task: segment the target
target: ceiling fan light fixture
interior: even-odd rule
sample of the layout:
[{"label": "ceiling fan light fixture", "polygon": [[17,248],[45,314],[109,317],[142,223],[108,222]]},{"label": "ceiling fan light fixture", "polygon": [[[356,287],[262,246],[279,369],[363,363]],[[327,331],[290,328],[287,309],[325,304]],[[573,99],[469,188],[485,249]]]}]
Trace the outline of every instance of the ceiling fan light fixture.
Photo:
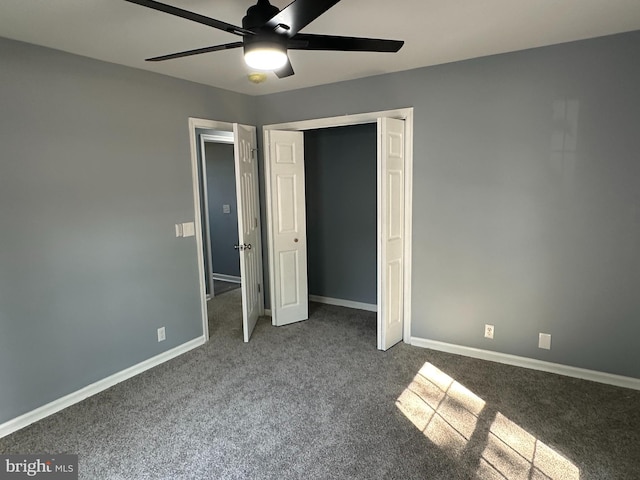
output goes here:
[{"label": "ceiling fan light fixture", "polygon": [[245,44],[244,49],[244,54],[245,62],[250,68],[258,70],[269,71],[278,70],[286,64],[288,59],[285,46],[280,43],[274,42],[257,42],[249,44]]},{"label": "ceiling fan light fixture", "polygon": [[154,0],[125,0],[125,1],[172,15],[242,37],[241,41],[188,50],[176,53],[149,58],[145,60],[155,62],[232,49],[243,47],[245,60],[250,69],[265,72],[271,71],[280,79],[290,77],[295,74],[287,53],[288,49],[325,51],[354,52],[398,52],[403,45],[403,41],[382,39],[298,33],[341,0],[294,0],[281,10],[266,0],[256,0],[256,4],[249,7],[240,27],[226,22],[205,16]]}]

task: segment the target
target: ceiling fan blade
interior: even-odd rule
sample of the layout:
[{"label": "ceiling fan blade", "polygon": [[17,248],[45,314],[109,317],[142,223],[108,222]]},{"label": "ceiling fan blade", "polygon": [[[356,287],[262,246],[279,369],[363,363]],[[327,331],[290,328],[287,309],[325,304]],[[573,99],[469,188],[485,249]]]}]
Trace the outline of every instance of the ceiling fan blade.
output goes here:
[{"label": "ceiling fan blade", "polygon": [[278,77],[279,78],[285,78],[291,76],[295,73],[293,69],[289,58],[288,57],[287,63],[282,67],[278,70],[274,71],[274,72]]},{"label": "ceiling fan blade", "polygon": [[404,41],[355,37],[306,34],[298,34],[293,38],[288,46],[289,49],[304,50],[320,50],[343,51],[382,52],[388,52],[395,53],[404,45]]},{"label": "ceiling fan blade", "polygon": [[146,59],[146,61],[155,62],[190,56],[195,55],[212,52],[242,47],[244,42],[235,42],[233,43],[225,44],[191,50]]},{"label": "ceiling fan blade", "polygon": [[199,23],[231,33],[242,36],[247,35],[255,35],[252,31],[224,22],[208,17],[192,12],[158,2],[154,0],[125,0],[125,1],[143,6],[166,13]]},{"label": "ceiling fan blade", "polygon": [[290,38],[297,34],[303,28],[341,0],[295,0],[264,24],[266,28],[275,30],[278,26],[285,26],[278,29],[278,33],[284,34]]}]

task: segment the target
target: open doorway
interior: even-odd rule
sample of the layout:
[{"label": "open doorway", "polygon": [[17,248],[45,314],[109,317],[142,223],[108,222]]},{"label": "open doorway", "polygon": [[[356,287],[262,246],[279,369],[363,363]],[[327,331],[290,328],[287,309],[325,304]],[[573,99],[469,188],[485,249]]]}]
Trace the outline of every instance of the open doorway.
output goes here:
[{"label": "open doorway", "polygon": [[409,343],[411,332],[411,260],[413,108],[395,110],[270,125],[264,126],[265,156],[265,182],[266,188],[269,266],[271,291],[271,308],[273,324],[279,326],[308,318],[307,253],[304,177],[303,131],[375,122],[377,126],[377,290],[378,349],[385,350],[401,340]]},{"label": "open doorway", "polygon": [[304,132],[304,162],[307,233],[308,292],[310,301],[348,307],[375,312],[377,308],[377,153],[376,145],[377,131],[375,123],[308,130]]},{"label": "open doorway", "polygon": [[[256,127],[202,119],[190,118],[189,122],[195,214],[195,227],[200,283],[201,310],[204,336],[209,337],[207,298],[212,299],[216,295],[215,277],[230,283],[236,283],[240,280],[243,338],[247,343],[259,317],[265,313],[262,292],[262,263],[261,226],[259,216],[258,171],[256,157]],[[207,147],[214,162],[217,156],[224,160],[223,145],[233,145],[233,169],[228,165],[222,167],[228,172],[225,182],[235,184],[236,208],[232,208],[229,191],[221,204],[208,202],[213,193],[207,190]],[[228,231],[225,240],[215,241],[222,225],[211,221],[216,218],[210,214],[213,209],[220,209],[227,222],[236,227],[237,237]],[[225,264],[232,265],[239,259],[239,274],[215,272],[219,265]],[[211,247],[217,242],[221,248],[218,254],[224,257],[216,258],[216,251]],[[228,244],[233,237],[238,239],[235,244]],[[215,170],[218,165],[211,163],[209,167]]]},{"label": "open doorway", "polygon": [[239,244],[237,198],[235,172],[233,132],[224,132],[207,129],[197,129],[201,166],[202,170],[201,179],[203,228],[204,266],[207,277],[206,288],[208,301],[220,294],[239,288],[241,284],[240,259],[236,248]]}]

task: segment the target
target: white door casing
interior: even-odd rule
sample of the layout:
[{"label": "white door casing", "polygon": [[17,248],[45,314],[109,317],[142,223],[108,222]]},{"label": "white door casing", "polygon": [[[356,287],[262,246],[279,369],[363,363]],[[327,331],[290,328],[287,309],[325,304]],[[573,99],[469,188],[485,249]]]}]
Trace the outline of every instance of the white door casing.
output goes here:
[{"label": "white door casing", "polygon": [[[284,130],[302,132],[307,130],[373,123],[383,124],[381,119],[397,119],[404,124],[402,146],[403,161],[400,205],[396,202],[390,206],[390,212],[403,215],[400,219],[396,219],[392,225],[395,230],[399,224],[402,229],[402,241],[401,271],[396,270],[391,272],[400,275],[399,280],[392,285],[384,278],[389,272],[381,268],[382,232],[381,224],[384,219],[379,218],[378,235],[378,331],[377,345],[379,349],[384,350],[395,343],[388,331],[401,329],[399,338],[410,344],[411,340],[412,229],[413,132],[413,108],[401,108],[393,110],[346,115],[268,125],[264,125],[265,157],[265,175],[267,210],[268,244],[271,293],[271,305],[275,305],[274,296],[274,272],[276,268],[274,261],[272,208],[269,204],[271,200],[271,176],[269,175],[271,151],[268,147],[271,132]],[[389,203],[383,199],[381,166],[382,137],[378,134],[378,212],[381,205]],[[383,308],[391,309],[397,307],[401,309],[395,322],[380,324],[385,314]],[[381,285],[390,293],[387,299],[381,299]],[[400,242],[396,239],[395,244],[385,244],[387,252],[398,246]],[[384,348],[382,340],[383,334],[388,345]],[[390,288],[396,288],[396,296],[391,293]],[[398,303],[389,305],[392,298]],[[398,173],[394,178],[397,187]]]},{"label": "white door casing", "polygon": [[244,341],[248,342],[257,322],[259,316],[263,314],[263,296],[261,291],[262,273],[261,243],[257,161],[256,146],[256,132],[255,127],[233,124],[236,191],[237,200],[239,243],[237,247],[240,258],[241,284],[242,290],[243,326]]},{"label": "white door casing", "polygon": [[378,349],[386,350],[403,339],[404,283],[404,250],[405,230],[404,207],[405,199],[404,186],[405,144],[404,133],[405,125],[403,120],[388,118],[379,118],[377,122],[378,130],[378,243],[378,311],[377,315],[378,327]]},{"label": "white door casing", "polygon": [[307,252],[306,228],[303,132],[270,130],[266,134],[268,152],[266,165],[267,207],[270,245],[269,252],[272,321],[274,325],[280,326],[308,319]]},{"label": "white door casing", "polygon": [[206,146],[206,135],[200,135],[200,141],[199,145],[201,164],[201,193],[203,241],[206,246],[204,250],[206,282],[206,286],[209,290],[208,294],[212,299],[215,295],[214,288],[212,260],[212,254],[210,228],[210,216],[208,206],[208,192],[205,144]]},{"label": "white door casing", "polygon": [[205,265],[206,282],[208,290],[208,297],[215,297],[214,285],[212,247],[210,216],[209,208],[206,153],[206,143],[217,143],[234,144],[233,135],[228,137],[218,132],[213,133],[200,134],[200,144],[199,142],[201,177],[201,211],[203,234]]}]

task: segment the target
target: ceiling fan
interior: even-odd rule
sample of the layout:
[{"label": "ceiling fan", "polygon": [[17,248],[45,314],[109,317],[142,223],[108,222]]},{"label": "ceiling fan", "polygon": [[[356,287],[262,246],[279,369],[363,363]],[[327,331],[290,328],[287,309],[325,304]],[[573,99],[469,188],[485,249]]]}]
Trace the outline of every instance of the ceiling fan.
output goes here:
[{"label": "ceiling fan", "polygon": [[124,0],[126,1],[183,18],[243,37],[242,41],[201,48],[147,59],[147,61],[161,61],[212,52],[243,47],[245,61],[252,69],[274,71],[279,78],[284,78],[295,74],[287,53],[288,50],[314,50],[376,52],[398,52],[403,45],[404,41],[326,35],[304,34],[298,32],[341,0],[295,0],[282,10],[270,4],[268,0],[260,0],[248,9],[240,27],[218,20],[152,0]]}]

